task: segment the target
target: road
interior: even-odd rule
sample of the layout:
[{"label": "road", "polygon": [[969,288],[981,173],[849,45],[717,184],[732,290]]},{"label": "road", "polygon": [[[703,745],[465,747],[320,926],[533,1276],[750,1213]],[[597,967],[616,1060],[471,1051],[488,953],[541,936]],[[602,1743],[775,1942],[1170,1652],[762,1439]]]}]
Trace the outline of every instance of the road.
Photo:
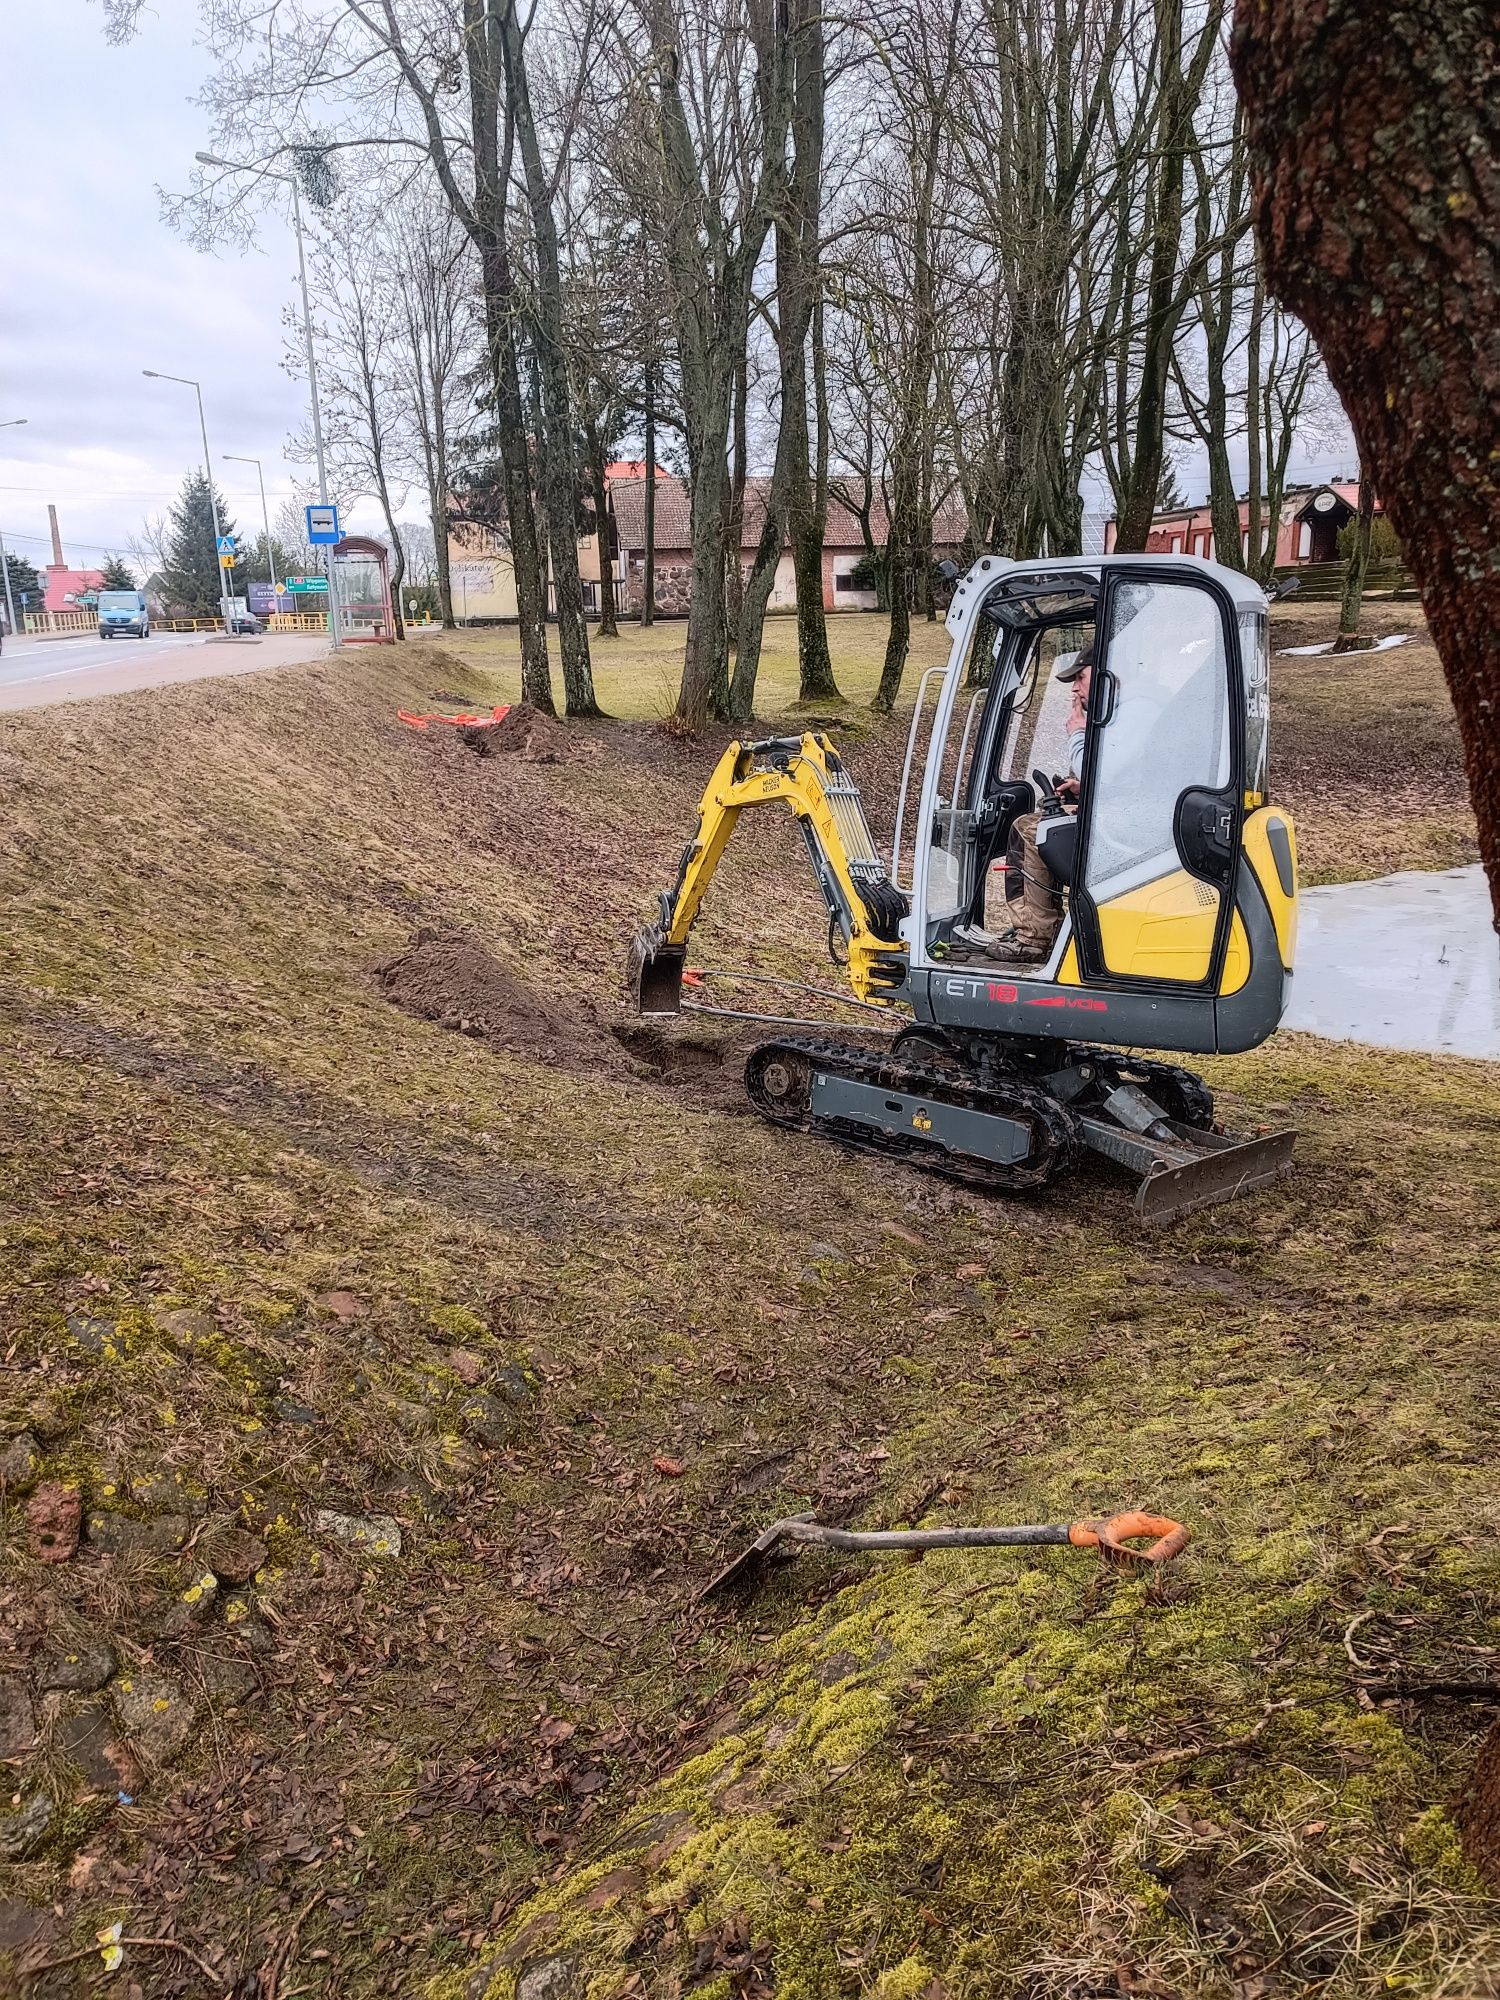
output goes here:
[{"label": "road", "polygon": [[146,640],[78,638],[58,639],[6,639],[0,658],[0,712],[215,676],[256,671],[314,658],[328,650],[328,640],[320,635],[280,634],[231,641],[205,634],[163,634]]}]

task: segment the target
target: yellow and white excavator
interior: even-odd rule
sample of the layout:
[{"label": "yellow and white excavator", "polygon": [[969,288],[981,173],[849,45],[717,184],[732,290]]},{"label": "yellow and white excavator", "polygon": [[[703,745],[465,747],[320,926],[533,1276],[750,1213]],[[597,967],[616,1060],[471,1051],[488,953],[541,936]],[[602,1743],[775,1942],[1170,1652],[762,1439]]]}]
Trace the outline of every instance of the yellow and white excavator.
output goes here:
[{"label": "yellow and white excavator", "polygon": [[[1254,1048],[1276,1029],[1288,998],[1298,911],[1292,819],[1270,800],[1268,598],[1249,578],[1196,557],[1114,556],[1017,562],[985,556],[958,582],[948,618],[950,657],[922,677],[907,743],[889,865],[875,847],[857,788],[824,733],[729,745],[710,780],[674,886],[630,949],[631,986],[643,1015],[678,1013],[689,932],[740,813],[784,801],[799,822],[829,914],[831,947],[859,1000],[891,1011],[891,1039],[874,1047],[816,1022],[756,1045],[745,1066],[749,1098],[771,1122],[928,1167],[988,1193],[1037,1188],[1094,1149],[1139,1175],[1138,1213],[1156,1223],[1263,1185],[1290,1167],[1292,1130],[1237,1140],[1216,1129],[1211,1092],[1193,1073],[1136,1050],[1221,1054]],[[1016,893],[1016,822],[1025,820],[1059,909],[1055,938],[1019,945],[1004,892]],[[1086,705],[1076,700],[1080,652],[1091,661]]]}]

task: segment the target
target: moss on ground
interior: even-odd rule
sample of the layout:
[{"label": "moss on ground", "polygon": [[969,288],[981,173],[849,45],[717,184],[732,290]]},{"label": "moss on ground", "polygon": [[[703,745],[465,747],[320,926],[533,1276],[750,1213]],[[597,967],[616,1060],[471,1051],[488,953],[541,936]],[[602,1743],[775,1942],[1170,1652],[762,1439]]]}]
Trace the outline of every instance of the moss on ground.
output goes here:
[{"label": "moss on ground", "polygon": [[[394,720],[440,687],[481,700],[499,683],[417,646],[399,653],[42,711],[0,721],[0,765],[14,809],[3,840],[2,1416],[38,1435],[45,1471],[131,1521],[235,1519],[267,1546],[245,1615],[162,1629],[200,1566],[192,1549],[33,1561],[20,1503],[3,1513],[2,1664],[32,1670],[63,1617],[104,1631],[128,1668],[167,1676],[195,1706],[191,1737],[124,1805],[71,1801],[11,1893],[50,1909],[56,1953],[124,1915],[128,1934],[190,1939],[228,1979],[267,1965],[314,1894],[282,1983],[314,1994],[515,1993],[527,1968],[575,1959],[578,1993],[976,1995],[1484,1993],[1500,1920],[1459,1857],[1445,1809],[1476,1734],[1474,1709],[1363,1696],[1362,1681],[1473,1671],[1500,1646],[1492,1486],[1500,1092],[1494,1069],[1283,1039],[1208,1069],[1243,1123],[1296,1118],[1299,1173],[1258,1199],[1142,1237],[1121,1182],[1099,1167],[1039,1199],[997,1206],[773,1132],[738,1112],[731,1043],[686,1025],[649,1055],[616,1038],[620,945],[673,864],[713,752],[622,724],[575,730],[561,765],[486,759]],[[857,1565],[805,1553],[750,1608],[692,1606],[695,1587],[770,1517],[808,1507],[867,1523],[1073,1517],[1129,1502],[1180,1514],[1197,1539],[1156,1587],[1061,1551]],[[393,1009],[370,972],[423,924],[466,925],[579,1027],[551,1059],[495,1048]],[[789,822],[732,850],[702,933],[705,959],[806,970],[821,948],[821,911]],[[401,1558],[360,1556],[317,1527],[318,1509],[397,1518]],[[150,1999],[192,1989],[173,1954],[136,1954],[128,1973]],[[898,757],[889,731],[860,748],[879,796]]]}]

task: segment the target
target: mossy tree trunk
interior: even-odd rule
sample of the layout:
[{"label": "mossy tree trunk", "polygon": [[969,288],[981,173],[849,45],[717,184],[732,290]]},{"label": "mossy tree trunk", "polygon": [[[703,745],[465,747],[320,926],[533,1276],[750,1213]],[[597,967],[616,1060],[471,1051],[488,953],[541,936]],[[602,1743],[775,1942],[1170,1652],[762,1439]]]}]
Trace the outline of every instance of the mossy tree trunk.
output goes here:
[{"label": "mossy tree trunk", "polygon": [[1452,0],[1440,8],[1414,0],[1238,0],[1233,58],[1254,165],[1257,220],[1269,285],[1315,337],[1419,587],[1456,712],[1496,920],[1500,926],[1500,461],[1495,457],[1500,368],[1500,26],[1492,0]]}]

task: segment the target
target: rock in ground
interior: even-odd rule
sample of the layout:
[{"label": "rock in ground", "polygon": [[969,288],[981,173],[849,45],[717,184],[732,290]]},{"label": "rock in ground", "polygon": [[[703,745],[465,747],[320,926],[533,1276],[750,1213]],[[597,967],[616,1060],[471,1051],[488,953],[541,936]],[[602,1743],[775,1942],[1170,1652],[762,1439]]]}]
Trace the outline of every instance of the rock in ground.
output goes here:
[{"label": "rock in ground", "polygon": [[521,1972],[516,1989],[516,2000],[575,2000],[581,1989],[578,1983],[579,1960],[576,1954],[568,1953],[532,1963]]},{"label": "rock in ground", "polygon": [[28,1432],[22,1432],[10,1440],[0,1451],[0,1492],[23,1495],[35,1484],[41,1464],[41,1451],[36,1439]]},{"label": "rock in ground", "polygon": [[35,1711],[26,1684],[20,1673],[0,1673],[0,1762],[18,1761],[29,1755],[36,1745]]},{"label": "rock in ground", "polygon": [[56,1649],[43,1659],[38,1676],[38,1685],[44,1692],[66,1690],[94,1693],[106,1684],[115,1671],[115,1657],[112,1649],[104,1639],[86,1630],[80,1630],[55,1643]]},{"label": "rock in ground", "polygon": [[97,1699],[58,1719],[54,1743],[81,1774],[86,1791],[110,1796],[133,1792],[139,1780],[137,1769],[128,1747],[117,1737],[108,1703]]},{"label": "rock in ground", "polygon": [[402,1550],[401,1530],[394,1518],[386,1514],[374,1514],[363,1517],[352,1516],[335,1510],[321,1508],[316,1511],[314,1525],[317,1531],[331,1536],[355,1552],[380,1557],[398,1558]]},{"label": "rock in ground", "polygon": [[266,1562],[268,1555],[267,1545],[244,1529],[233,1525],[214,1526],[195,1543],[195,1551],[223,1584],[240,1585],[247,1583]]},{"label": "rock in ground", "polygon": [[138,1553],[157,1555],[167,1554],[181,1548],[188,1538],[192,1523],[186,1515],[173,1513],[159,1515],[147,1520],[138,1520],[121,1513],[102,1509],[89,1512],[87,1524],[87,1538],[90,1546],[107,1555]]},{"label": "rock in ground", "polygon": [[187,1743],[196,1717],[195,1707],[183,1691],[163,1676],[134,1671],[117,1679],[112,1690],[116,1713],[135,1750],[150,1764],[163,1764],[171,1760]]},{"label": "rock in ground", "polygon": [[42,1562],[61,1563],[71,1560],[79,1544],[82,1513],[81,1497],[77,1488],[54,1482],[43,1482],[33,1494],[27,1511],[33,1549]]},{"label": "rock in ground", "polygon": [[0,1860],[16,1861],[24,1859],[39,1846],[49,1830],[55,1817],[55,1807],[51,1798],[40,1792],[35,1794],[16,1810],[0,1813]]}]

